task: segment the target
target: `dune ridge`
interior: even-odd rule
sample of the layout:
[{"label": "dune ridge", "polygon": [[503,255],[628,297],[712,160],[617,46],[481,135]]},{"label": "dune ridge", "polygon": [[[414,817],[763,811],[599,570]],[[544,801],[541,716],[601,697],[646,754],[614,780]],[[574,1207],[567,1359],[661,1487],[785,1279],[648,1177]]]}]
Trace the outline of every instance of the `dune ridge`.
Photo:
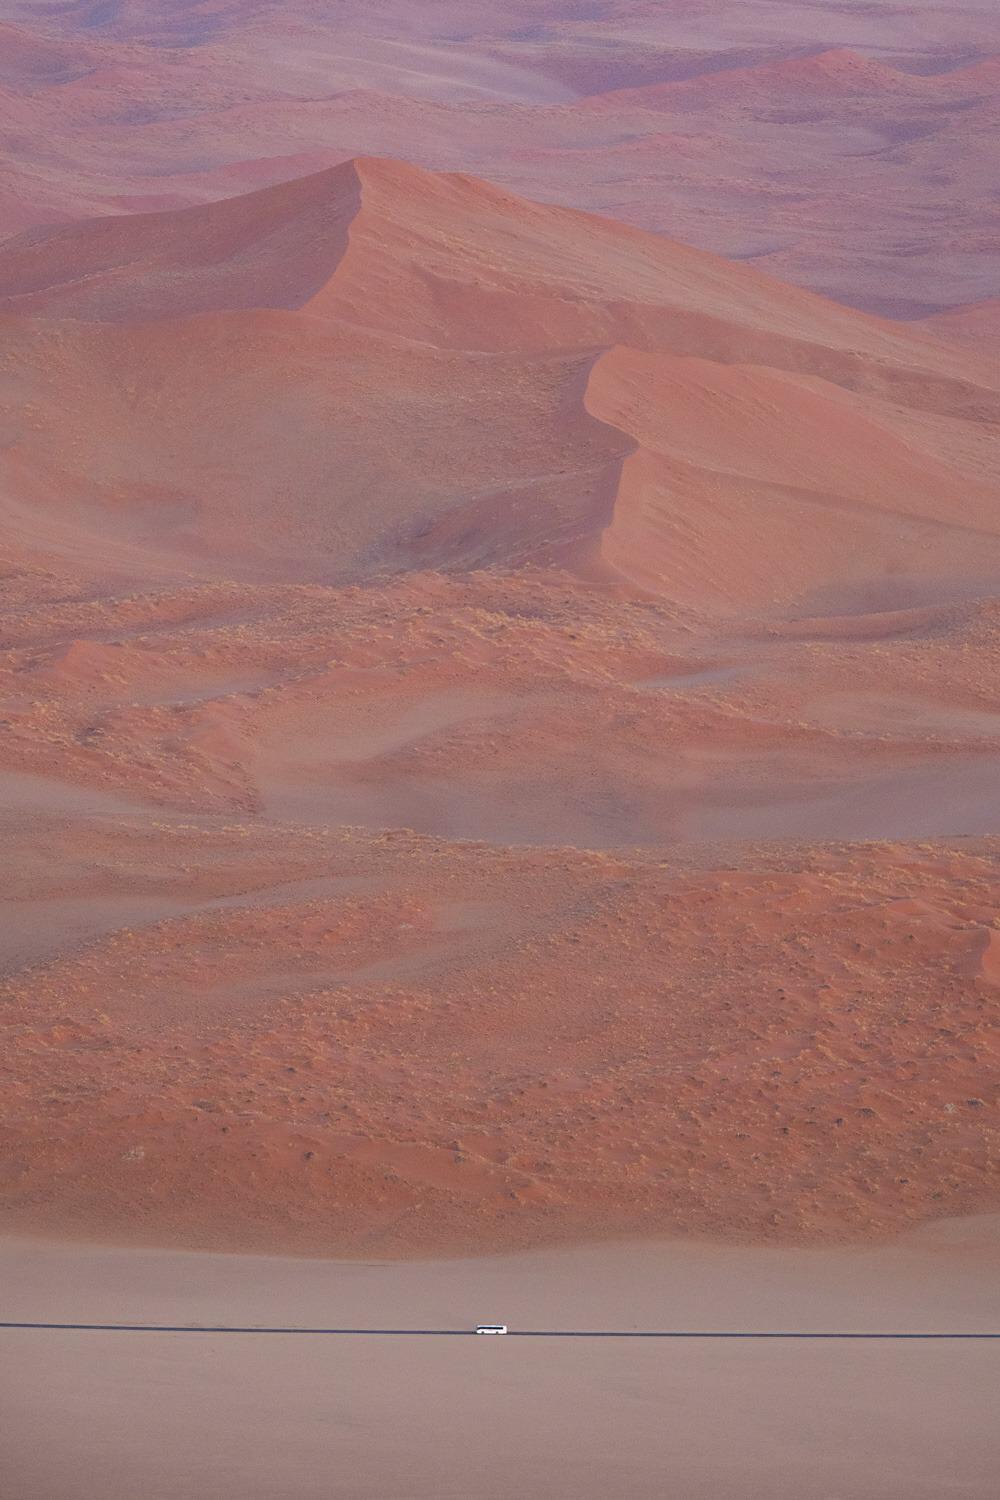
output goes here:
[{"label": "dune ridge", "polygon": [[[7,602],[0,645],[0,790],[10,870],[2,948],[4,1226],[10,1231],[317,1254],[476,1252],[605,1236],[678,1234],[814,1244],[886,1236],[919,1221],[994,1208],[1000,714],[996,691],[1000,379],[977,350],[844,307],[750,267],[575,209],[534,202],[477,178],[365,157],[216,203],[31,229],[0,244],[0,519]],[[223,25],[225,11],[184,10],[177,26]]]},{"label": "dune ridge", "polygon": [[761,0],[735,7],[707,3],[662,9],[610,0],[581,15],[560,0],[494,15],[477,3],[424,7],[419,17],[397,6],[327,8],[298,1],[221,7],[77,6],[19,12],[7,21],[7,70],[0,125],[10,163],[0,176],[0,237],[46,223],[205,202],[362,156],[407,157],[423,167],[471,172],[525,195],[592,210],[757,264],[782,278],[882,314],[911,319],[995,295],[997,18],[973,0],[936,1],[876,13]]},{"label": "dune ridge", "polygon": [[[697,530],[713,505],[730,505],[716,526],[750,525],[746,486],[786,513],[820,505],[828,535],[817,559],[758,565],[757,600],[799,597],[824,583],[830,539],[866,518],[867,540],[843,551],[844,584],[886,574],[961,578],[996,549],[995,488],[977,436],[1000,419],[1000,385],[987,360],[778,284],[760,273],[589,215],[531,203],[465,176],[433,175],[404,164],[364,160],[211,206],[34,231],[0,248],[0,309],[9,319],[7,366],[30,403],[31,421],[9,414],[18,435],[7,451],[11,494],[29,493],[33,508],[85,548],[93,527],[169,574],[183,564],[210,571],[220,551],[250,576],[346,578],[351,569],[599,558],[634,579],[641,551],[643,582],[695,607],[708,603],[717,544],[706,534],[701,581],[672,579],[654,559],[673,543],[649,525],[657,487]],[[491,405],[492,446],[460,420],[476,392]],[[728,466],[709,455],[720,414],[735,426]],[[685,415],[661,436],[646,433],[643,405]],[[842,460],[818,460],[817,436],[835,429]],[[800,448],[776,441],[794,409]],[[409,421],[407,464],[396,457],[401,422]],[[295,404],[295,424],[280,421],[280,404]],[[372,483],[381,493],[377,510],[363,501]],[[336,499],[318,504],[336,472]],[[389,421],[398,441],[386,446],[381,422]],[[227,479],[210,477],[225,451]],[[881,499],[907,491],[906,509]],[[632,503],[635,476],[648,499]],[[91,433],[116,434],[95,448]],[[131,438],[142,411],[142,444]],[[745,462],[756,445],[764,465]]]}]

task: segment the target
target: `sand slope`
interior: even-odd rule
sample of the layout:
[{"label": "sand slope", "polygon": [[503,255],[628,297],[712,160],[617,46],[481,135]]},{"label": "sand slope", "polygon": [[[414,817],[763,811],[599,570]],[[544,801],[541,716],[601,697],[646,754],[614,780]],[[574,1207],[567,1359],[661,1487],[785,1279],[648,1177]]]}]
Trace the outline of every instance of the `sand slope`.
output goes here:
[{"label": "sand slope", "polygon": [[790,3],[647,5],[608,0],[581,11],[564,0],[507,8],[501,17],[478,0],[421,7],[324,5],[296,2],[251,6],[70,6],[18,14],[3,34],[6,63],[0,125],[10,165],[0,170],[0,238],[27,227],[76,217],[205,202],[363,155],[405,157],[427,167],[473,172],[529,195],[600,212],[762,265],[782,277],[860,306],[907,318],[996,295],[996,85],[1000,22],[976,0],[940,0],[889,9]]},{"label": "sand slope", "polygon": [[384,588],[225,588],[33,606],[11,623],[5,685],[6,838],[17,868],[6,924],[5,1222],[160,1242],[338,1252],[505,1247],[633,1230],[827,1241],[990,1205],[997,1094],[995,1003],[996,844],[953,837],[997,830],[998,715],[986,666],[996,648],[996,609],[937,608],[801,621],[742,641],[652,603],[547,570],[455,580],[412,575]]},{"label": "sand slope", "polygon": [[994,1206],[1000,712],[995,690],[998,631],[997,371],[976,351],[852,311],[740,265],[601,218],[531,202],[479,180],[365,158],[216,204],[30,231],[0,246],[0,529],[5,555],[0,773],[9,868],[2,960],[4,1223],[12,1228],[230,1248],[399,1254],[675,1232],[820,1243]]},{"label": "sand slope", "polygon": [[[20,547],[97,555],[176,576],[179,566],[246,576],[342,578],[402,564],[463,565],[590,556],[684,604],[710,608],[806,597],[813,591],[892,577],[894,588],[973,576],[998,562],[995,468],[987,443],[1000,417],[1000,384],[986,359],[849,311],[705,254],[603,220],[531,203],[467,177],[435,176],[395,163],[366,160],[208,207],[34,231],[0,249],[0,307],[6,310],[8,528]],[[735,585],[718,572],[726,532],[760,537],[757,559]]]}]

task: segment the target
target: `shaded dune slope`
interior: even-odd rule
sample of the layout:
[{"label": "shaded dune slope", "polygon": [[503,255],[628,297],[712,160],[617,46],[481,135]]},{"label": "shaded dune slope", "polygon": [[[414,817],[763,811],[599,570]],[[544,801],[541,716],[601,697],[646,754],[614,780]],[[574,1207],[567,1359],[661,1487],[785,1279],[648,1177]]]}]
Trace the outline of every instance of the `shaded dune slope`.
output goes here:
[{"label": "shaded dune slope", "polygon": [[[1000,421],[1000,381],[978,355],[863,316],[714,257],[593,216],[531,203],[469,177],[430,174],[398,163],[364,160],[212,206],[35,231],[0,248],[0,306],[8,316],[6,485],[12,508],[26,502],[80,554],[94,531],[166,572],[181,566],[265,576],[341,576],[418,562],[452,567],[529,558],[600,562],[676,598],[717,608],[733,603],[734,586],[719,575],[719,527],[746,537],[760,557],[741,588],[757,604],[863,579],[953,577],[1000,562],[991,473],[982,473],[978,435]],[[768,557],[775,526],[802,528],[802,538]],[[820,462],[818,436],[833,430],[838,457]],[[856,530],[859,541],[834,563],[831,542]]]},{"label": "shaded dune slope", "polygon": [[995,1208],[1000,791],[998,396],[997,370],[973,350],[857,314],[745,268],[608,221],[525,201],[476,180],[366,160],[207,208],[38,230],[0,247],[0,520],[6,607],[0,644],[0,820],[11,867],[0,947],[3,1221],[14,1228],[230,1247],[372,1254],[491,1249],[607,1234],[684,1232],[803,1241],[882,1234],[925,1218]]}]

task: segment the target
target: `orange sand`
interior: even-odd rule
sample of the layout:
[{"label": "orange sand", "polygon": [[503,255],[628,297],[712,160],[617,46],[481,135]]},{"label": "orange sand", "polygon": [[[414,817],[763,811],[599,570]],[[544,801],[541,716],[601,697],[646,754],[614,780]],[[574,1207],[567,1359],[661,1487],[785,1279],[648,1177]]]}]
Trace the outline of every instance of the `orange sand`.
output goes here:
[{"label": "orange sand", "polygon": [[213,206],[36,231],[0,246],[4,341],[0,521],[8,563],[0,763],[9,876],[3,938],[3,1213],[7,1227],[213,1247],[396,1254],[672,1232],[807,1242],[885,1234],[921,1220],[996,1207],[1000,709],[996,697],[1000,376],[982,353],[840,307],[752,270],[612,222],[532,203],[477,180],[365,159]]},{"label": "orange sand", "polygon": [[367,154],[408,158],[426,167],[474,172],[527,195],[595,210],[767,268],[775,274],[862,307],[909,318],[996,296],[998,14],[982,0],[921,0],[903,5],[819,4],[801,0],[598,1],[583,8],[566,0],[527,0],[498,9],[473,0],[423,5],[261,0],[251,6],[130,2],[113,6],[20,7],[0,32],[0,133],[5,161],[0,177],[0,234],[87,214],[131,212],[205,202]]}]

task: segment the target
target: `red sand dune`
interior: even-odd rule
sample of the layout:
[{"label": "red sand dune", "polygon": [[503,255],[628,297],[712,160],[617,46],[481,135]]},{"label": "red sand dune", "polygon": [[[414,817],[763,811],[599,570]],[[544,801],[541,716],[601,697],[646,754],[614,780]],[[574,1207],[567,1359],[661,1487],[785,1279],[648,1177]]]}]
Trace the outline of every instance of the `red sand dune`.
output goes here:
[{"label": "red sand dune", "polygon": [[510,1246],[605,1234],[691,1232],[816,1242],[997,1205],[990,1169],[998,1098],[995,935],[1000,899],[1000,714],[994,688],[998,633],[997,370],[975,351],[855,312],[701,251],[472,180],[368,159],[212,206],[33,230],[0,246],[5,583],[0,760],[10,869],[3,957],[5,1223],[13,1227],[228,1247],[383,1252]]},{"label": "red sand dune", "polygon": [[[7,454],[10,535],[52,557],[84,551],[117,568],[142,555],[160,572],[228,570],[259,577],[338,577],[406,563],[461,564],[590,555],[694,608],[806,597],[811,590],[891,579],[896,590],[987,571],[998,542],[988,440],[1000,412],[1000,383],[986,361],[778,284],[752,271],[603,220],[529,203],[467,177],[431,176],[409,166],[365,160],[214,206],[32,231],[0,248],[0,307],[8,316],[5,363],[13,381]],[[762,533],[761,558],[730,584],[718,570],[720,528]],[[775,550],[764,506],[780,527],[809,509],[810,527]],[[673,521],[658,537],[656,489],[666,492]],[[487,409],[487,425],[465,418]],[[822,449],[835,432],[833,461]]]},{"label": "red sand dune", "polygon": [[987,357],[994,358],[1000,345],[1000,297],[976,304],[958,306],[923,320],[914,327],[938,337],[956,341],[977,349]]},{"label": "red sand dune", "polygon": [[996,295],[997,178],[996,95],[1000,18],[977,0],[931,0],[904,7],[833,7],[762,0],[734,5],[601,3],[581,10],[561,0],[495,10],[479,3],[399,6],[322,5],[298,1],[241,6],[79,5],[18,15],[5,34],[9,64],[0,109],[0,135],[17,166],[0,179],[0,236],[54,220],[207,201],[361,155],[404,156],[426,167],[474,172],[525,194],[600,212],[763,266],[783,278],[881,313],[911,318]]}]

